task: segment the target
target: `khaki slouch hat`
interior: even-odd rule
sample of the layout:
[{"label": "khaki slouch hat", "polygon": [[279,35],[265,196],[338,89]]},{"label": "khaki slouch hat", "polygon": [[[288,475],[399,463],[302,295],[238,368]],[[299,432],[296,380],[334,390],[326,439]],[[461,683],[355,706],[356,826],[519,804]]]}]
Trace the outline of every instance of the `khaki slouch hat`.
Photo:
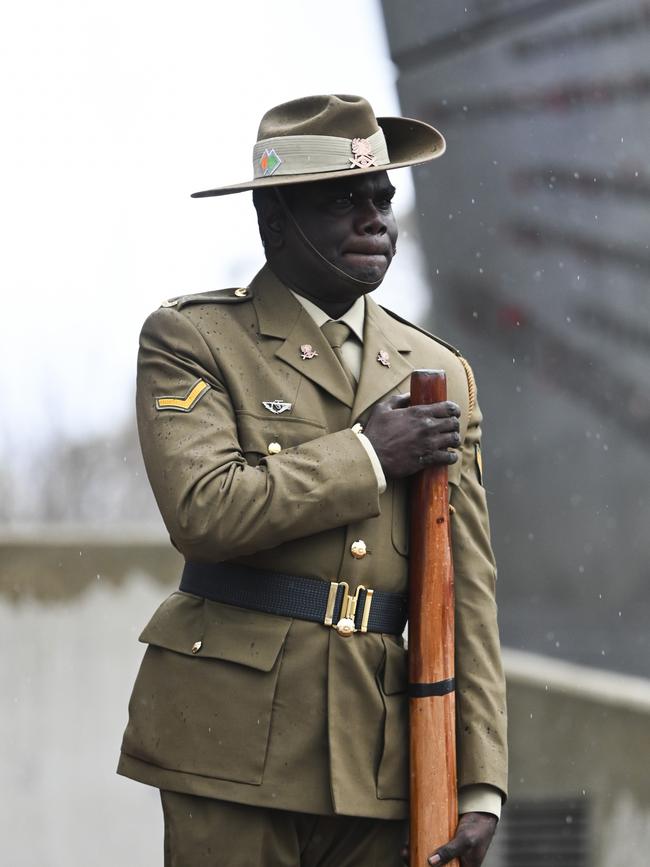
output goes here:
[{"label": "khaki slouch hat", "polygon": [[294,100],[272,108],[262,118],[253,152],[253,166],[254,176],[252,180],[193,193],[194,198],[225,195],[260,188],[333,179],[358,172],[367,173],[394,169],[423,163],[441,156],[445,149],[445,138],[435,128],[421,121],[398,117],[376,117],[370,104],[362,97],[350,95],[317,95]]}]

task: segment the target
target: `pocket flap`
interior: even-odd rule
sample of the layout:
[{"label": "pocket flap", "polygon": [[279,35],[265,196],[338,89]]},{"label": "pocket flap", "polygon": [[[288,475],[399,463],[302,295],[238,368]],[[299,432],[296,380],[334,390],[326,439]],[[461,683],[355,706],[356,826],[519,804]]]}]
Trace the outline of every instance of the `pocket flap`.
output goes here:
[{"label": "pocket flap", "polygon": [[[212,658],[224,660],[262,671],[270,671],[273,667],[284,642],[292,619],[253,611],[207,600],[184,592],[177,591],[167,598],[158,608],[140,636],[140,641],[187,655],[194,655],[198,658]],[[193,650],[200,641],[200,648]]]},{"label": "pocket flap", "polygon": [[388,695],[406,692],[407,682],[407,653],[405,649],[394,640],[386,636],[382,636],[382,640],[385,648],[385,660],[383,682],[384,693]]},{"label": "pocket flap", "polygon": [[237,415],[237,422],[239,442],[244,453],[268,454],[268,446],[270,442],[278,442],[283,450],[292,447],[297,446],[323,435],[326,431],[323,425],[309,419],[300,418],[289,415],[276,415],[260,416],[241,410]]}]

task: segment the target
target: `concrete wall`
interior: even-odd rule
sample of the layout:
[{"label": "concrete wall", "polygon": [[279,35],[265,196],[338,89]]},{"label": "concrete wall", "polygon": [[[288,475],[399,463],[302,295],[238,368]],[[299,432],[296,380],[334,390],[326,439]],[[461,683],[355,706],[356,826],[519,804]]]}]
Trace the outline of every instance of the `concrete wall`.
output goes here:
[{"label": "concrete wall", "polygon": [[[18,867],[74,867],[91,863],[96,867],[113,867],[118,863],[153,867],[162,863],[162,827],[157,792],[114,775],[130,689],[143,651],[136,638],[160,599],[173,588],[181,561],[164,541],[123,536],[118,545],[101,538],[79,540],[76,532],[38,533],[36,542],[26,538],[0,541],[0,687],[4,702],[0,738],[3,801],[0,817],[3,863]],[[511,801],[505,811],[502,832],[486,867],[524,867],[513,860],[509,829],[516,829],[520,811],[529,803],[550,798],[588,806],[592,867],[624,862],[627,867],[645,867],[650,846],[650,776],[647,771],[650,724],[650,682],[506,650],[511,724]]]},{"label": "concrete wall", "polygon": [[[65,532],[41,545],[15,539],[0,546],[0,687],[4,708],[1,718],[0,755],[2,806],[0,813],[1,862],[12,867],[73,867],[90,864],[103,867],[119,864],[149,867],[162,864],[162,825],[157,792],[114,775],[130,690],[142,653],[136,637],[170,587],[180,563],[168,545],[127,541],[124,545],[110,545],[99,539],[73,542],[74,532]],[[167,582],[155,581],[151,576],[165,575]]]},{"label": "concrete wall", "polygon": [[584,805],[589,833],[589,865],[626,864],[626,867],[647,865],[650,842],[650,774],[647,767],[650,750],[650,680],[593,669],[518,651],[505,650],[505,658],[508,678],[511,810],[506,809],[504,827],[508,821],[516,825],[519,805],[535,802],[563,801],[566,805],[569,822],[573,805],[578,811]]}]

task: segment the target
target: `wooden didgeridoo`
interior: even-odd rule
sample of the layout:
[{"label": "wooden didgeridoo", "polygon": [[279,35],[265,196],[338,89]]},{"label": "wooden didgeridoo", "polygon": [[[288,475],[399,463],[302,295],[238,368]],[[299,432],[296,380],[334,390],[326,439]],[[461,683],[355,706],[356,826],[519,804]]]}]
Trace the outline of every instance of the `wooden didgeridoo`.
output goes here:
[{"label": "wooden didgeridoo", "polygon": [[[457,793],[454,670],[454,586],[449,519],[448,476],[446,464],[423,468],[413,479],[411,494],[408,655],[409,671],[410,758],[410,867],[426,867],[428,856],[454,836],[458,818]],[[415,370],[411,376],[411,406],[446,401],[446,377],[443,370]],[[456,859],[449,863],[459,867]]]}]

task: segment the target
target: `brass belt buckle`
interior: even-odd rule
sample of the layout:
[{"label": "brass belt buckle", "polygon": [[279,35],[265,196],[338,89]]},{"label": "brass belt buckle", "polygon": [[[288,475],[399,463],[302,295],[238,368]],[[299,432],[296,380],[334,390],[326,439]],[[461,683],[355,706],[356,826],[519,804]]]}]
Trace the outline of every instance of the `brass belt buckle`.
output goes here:
[{"label": "brass belt buckle", "polygon": [[[335,628],[341,636],[347,637],[356,632],[355,618],[360,590],[366,592],[361,624],[359,631],[363,633],[367,632],[370,612],[374,591],[362,585],[358,585],[354,595],[350,595],[349,584],[345,581],[336,582],[331,581],[324,624]],[[340,618],[336,624],[333,623],[334,610],[339,586],[343,586],[344,590],[341,606]]]}]

